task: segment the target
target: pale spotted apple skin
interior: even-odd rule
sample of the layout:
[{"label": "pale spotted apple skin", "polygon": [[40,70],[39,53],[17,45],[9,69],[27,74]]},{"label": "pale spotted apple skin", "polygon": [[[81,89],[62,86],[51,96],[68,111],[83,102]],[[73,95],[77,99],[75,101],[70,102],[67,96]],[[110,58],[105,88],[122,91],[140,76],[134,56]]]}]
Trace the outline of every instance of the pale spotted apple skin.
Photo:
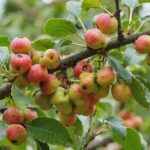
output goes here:
[{"label": "pale spotted apple skin", "polygon": [[27,132],[25,128],[21,125],[17,124],[13,124],[9,126],[6,131],[6,137],[11,143],[15,145],[19,145],[25,142],[25,141],[27,137]]},{"label": "pale spotted apple skin", "polygon": [[10,47],[13,53],[18,54],[18,53],[29,54],[30,50],[31,52],[32,47],[31,42],[28,38],[24,37],[15,37],[11,42]]},{"label": "pale spotted apple skin", "polygon": [[107,34],[111,34],[115,33],[117,29],[118,23],[117,19],[115,17],[111,16],[110,15],[106,13],[103,13],[97,16],[96,24],[97,26],[101,31],[102,33]]},{"label": "pale spotted apple skin", "polygon": [[90,29],[84,34],[86,35],[84,35],[87,46],[93,49],[102,49],[106,48],[107,44],[108,44],[108,40],[106,36],[102,33],[101,32],[101,31],[96,28],[92,29]]},{"label": "pale spotted apple skin", "polygon": [[15,54],[17,55],[13,55],[11,59],[11,65],[14,71],[19,74],[22,74],[29,70],[32,65],[32,61],[29,55],[23,54]]},{"label": "pale spotted apple skin", "polygon": [[143,35],[139,37],[135,42],[135,48],[138,53],[142,54],[146,53],[150,53],[150,36],[148,35]]},{"label": "pale spotted apple skin", "polygon": [[18,108],[15,108],[11,107],[13,108],[8,108],[8,109],[4,111],[3,115],[3,119],[6,123],[11,124],[19,123],[23,123],[24,118],[23,113],[20,112]]}]

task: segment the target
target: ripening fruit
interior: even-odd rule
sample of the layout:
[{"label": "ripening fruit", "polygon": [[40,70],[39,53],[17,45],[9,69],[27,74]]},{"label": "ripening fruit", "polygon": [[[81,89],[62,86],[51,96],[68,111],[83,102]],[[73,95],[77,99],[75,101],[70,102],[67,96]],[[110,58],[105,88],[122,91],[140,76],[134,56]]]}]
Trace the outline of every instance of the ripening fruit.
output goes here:
[{"label": "ripening fruit", "polygon": [[100,86],[105,87],[110,86],[113,82],[115,80],[115,76],[116,76],[114,72],[111,68],[107,67],[103,67],[105,68],[101,68],[97,73],[97,77],[96,75],[97,79],[97,82]]},{"label": "ripening fruit", "polygon": [[32,63],[35,64],[39,64],[40,58],[42,57],[43,53],[44,52],[37,51],[33,51],[32,54]]},{"label": "ripening fruit", "polygon": [[96,90],[94,94],[98,97],[100,98],[104,98],[105,97],[109,94],[109,90],[111,88],[108,86],[106,87],[100,87]]},{"label": "ripening fruit", "polygon": [[29,109],[25,109],[24,114],[24,122],[26,123],[30,123],[31,122],[38,117],[36,111],[31,110]]},{"label": "ripening fruit", "polygon": [[84,37],[85,37],[85,40],[88,46],[89,47],[93,49],[102,49],[106,48],[107,44],[108,44],[108,40],[106,36],[99,31],[98,29],[94,28],[95,29],[91,29],[87,31]]},{"label": "ripening fruit", "polygon": [[40,64],[44,65],[45,67],[49,69],[53,69],[57,68],[60,64],[60,56],[58,52],[56,50],[52,49],[49,49],[45,51],[40,59]]},{"label": "ripening fruit", "polygon": [[24,117],[22,113],[16,108],[8,108],[8,109],[4,111],[3,115],[3,119],[6,123],[10,124],[14,124],[19,123],[17,124],[22,123],[23,123]]},{"label": "ripening fruit", "polygon": [[134,116],[132,119],[132,120],[134,124],[134,128],[138,129],[139,128],[143,125],[143,119],[142,118],[138,116]]},{"label": "ripening fruit", "polygon": [[97,86],[95,82],[96,78],[95,73],[93,73],[83,72],[80,76],[80,86],[82,91],[88,94],[92,94],[93,93],[97,90]]},{"label": "ripening fruit", "polygon": [[135,48],[137,52],[142,54],[145,53],[150,53],[150,36],[148,35],[143,35],[139,37],[135,42]]},{"label": "ripening fruit", "polygon": [[116,18],[115,17],[110,15],[106,13],[103,13],[97,16],[96,24],[97,26],[101,31],[102,33],[107,34],[111,34],[115,32],[116,32],[117,26],[118,26],[118,22]]},{"label": "ripening fruit", "polygon": [[54,75],[50,74],[49,74],[46,80],[40,83],[40,88],[41,90],[44,95],[49,95],[55,92],[57,89],[59,85],[59,81],[58,80]]},{"label": "ripening fruit", "polygon": [[12,51],[13,52],[17,54],[20,53],[28,54],[30,51],[32,47],[31,42],[28,38],[24,37],[18,37],[14,38],[11,42],[10,47]]},{"label": "ripening fruit", "polygon": [[24,73],[28,70],[29,70],[29,69],[32,65],[32,61],[29,55],[23,54],[15,54],[17,55],[13,55],[11,59],[11,65],[14,71],[19,74],[23,74]]},{"label": "ripening fruit", "polygon": [[65,125],[74,125],[76,122],[77,118],[75,114],[67,115],[61,114],[60,112],[59,117],[60,121]]},{"label": "ripening fruit", "polygon": [[6,137],[12,144],[19,145],[21,144],[26,140],[27,136],[27,132],[25,128],[21,125],[17,124],[13,124],[9,126],[6,131]]},{"label": "ripening fruit", "polygon": [[29,85],[29,81],[23,76],[19,76],[15,81],[14,83],[16,84],[18,88],[22,89],[28,86]]},{"label": "ripening fruit", "polygon": [[118,83],[114,85],[113,85],[111,90],[112,92],[112,94],[115,100],[116,99],[117,101],[124,102],[128,102],[132,97],[132,93],[130,88],[127,84],[123,83]]},{"label": "ripening fruit", "polygon": [[119,116],[124,120],[129,119],[133,117],[133,114],[129,112],[124,111],[126,110],[122,110],[119,112]]},{"label": "ripening fruit", "polygon": [[79,78],[80,74],[84,72],[93,72],[94,71],[94,67],[89,61],[85,60],[78,62],[74,68],[73,71],[75,77]]},{"label": "ripening fruit", "polygon": [[60,105],[58,106],[62,105],[66,105],[70,103],[69,95],[67,89],[66,89],[62,87],[58,87],[55,93],[53,93],[50,97],[50,102],[55,105]]},{"label": "ripening fruit", "polygon": [[129,118],[129,119],[124,120],[124,123],[127,128],[134,128],[134,123],[132,119],[133,118]]},{"label": "ripening fruit", "polygon": [[33,64],[29,70],[28,75],[27,73],[27,78],[30,82],[39,84],[41,82],[45,81],[47,79],[48,75],[47,69],[43,66],[39,64],[35,64],[34,66]]},{"label": "ripening fruit", "polygon": [[49,110],[52,106],[51,102],[50,104],[49,96],[44,95],[40,92],[38,92],[37,94],[36,92],[35,99],[35,103],[39,106],[40,106],[41,109],[45,110]]}]

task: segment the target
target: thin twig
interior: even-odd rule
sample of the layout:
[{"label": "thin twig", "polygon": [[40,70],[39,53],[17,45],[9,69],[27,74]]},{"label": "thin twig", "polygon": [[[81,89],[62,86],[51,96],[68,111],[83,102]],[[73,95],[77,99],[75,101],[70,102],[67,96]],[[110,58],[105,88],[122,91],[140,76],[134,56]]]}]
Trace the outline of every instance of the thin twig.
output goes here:
[{"label": "thin twig", "polygon": [[121,12],[119,0],[115,0],[116,10],[115,15],[117,19],[118,23],[118,31],[117,29],[118,35],[118,41],[122,41],[124,38],[124,37],[121,25],[121,21],[120,12]]}]

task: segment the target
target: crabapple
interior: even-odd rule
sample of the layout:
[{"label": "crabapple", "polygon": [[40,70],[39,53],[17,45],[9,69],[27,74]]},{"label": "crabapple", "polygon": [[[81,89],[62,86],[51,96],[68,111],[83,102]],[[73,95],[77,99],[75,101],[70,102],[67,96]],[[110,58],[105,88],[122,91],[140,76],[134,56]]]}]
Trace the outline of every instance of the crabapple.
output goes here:
[{"label": "crabapple", "polygon": [[142,54],[145,53],[150,53],[150,36],[148,35],[143,35],[139,37],[135,42],[135,48],[137,52]]},{"label": "crabapple", "polygon": [[77,118],[75,114],[67,115],[61,114],[60,112],[59,117],[60,121],[65,125],[74,125],[76,122]]},{"label": "crabapple", "polygon": [[3,119],[6,123],[11,124],[19,123],[17,124],[22,123],[23,123],[24,117],[22,113],[20,112],[18,108],[8,108],[8,109],[4,111],[3,115]]},{"label": "crabapple", "polygon": [[108,39],[102,32],[95,28],[94,29],[90,29],[86,32],[84,38],[85,36],[85,40],[88,46],[89,47],[93,49],[102,49],[106,48],[106,47],[108,43]]},{"label": "crabapple", "polygon": [[23,54],[15,54],[17,55],[13,55],[11,59],[11,65],[14,71],[19,74],[23,74],[24,73],[28,70],[29,70],[29,69],[32,65],[32,61],[29,55]]},{"label": "crabapple", "polygon": [[106,13],[101,13],[103,14],[99,14],[97,17],[96,22],[97,27],[101,30],[102,33],[107,34],[111,34],[115,32],[117,28],[118,24],[118,23],[117,19],[113,16],[110,15]]},{"label": "crabapple", "polygon": [[49,74],[46,80],[40,83],[40,88],[41,90],[44,95],[49,95],[55,92],[57,89],[59,85],[59,81],[58,80],[54,75],[50,74]]},{"label": "crabapple", "polygon": [[23,76],[19,76],[15,81],[14,84],[15,82],[16,86],[20,88],[21,89],[22,89],[29,85],[29,81]]},{"label": "crabapple", "polygon": [[109,91],[110,87],[108,86],[106,87],[98,87],[98,89],[94,92],[96,93],[94,93],[97,97],[102,98],[106,97],[109,93]]},{"label": "crabapple", "polygon": [[81,90],[86,93],[88,94],[92,94],[93,93],[97,90],[97,86],[95,82],[96,78],[96,77],[95,73],[93,73],[83,72],[80,76],[80,82]]},{"label": "crabapple", "polygon": [[32,63],[35,64],[39,64],[40,58],[42,57],[43,53],[44,52],[37,51],[33,51],[32,54]]},{"label": "crabapple", "polygon": [[47,69],[43,66],[39,64],[36,64],[31,66],[27,75],[27,79],[32,82],[35,83],[39,84],[41,82],[45,81],[47,79],[48,75]]},{"label": "crabapple", "polygon": [[134,124],[134,128],[138,129],[139,128],[143,125],[143,119],[142,118],[138,116],[134,116],[132,119],[132,120]]},{"label": "crabapple", "polygon": [[70,100],[69,95],[67,89],[66,89],[62,87],[58,87],[55,93],[53,93],[50,97],[50,102],[55,105],[60,105],[58,106],[62,105],[62,106],[70,103]]},{"label": "crabapple", "polygon": [[28,54],[30,51],[32,47],[31,42],[28,38],[24,37],[15,37],[11,42],[10,47],[12,51],[13,52],[17,54],[20,53]]},{"label": "crabapple", "polygon": [[38,117],[36,111],[33,111],[29,109],[25,109],[24,114],[24,122],[26,123],[30,123],[31,122]]},{"label": "crabapple", "polygon": [[91,63],[86,60],[81,60],[83,61],[78,62],[74,68],[73,71],[75,77],[79,78],[80,74],[84,72],[93,72],[94,71],[94,67]]},{"label": "crabapple", "polygon": [[45,66],[45,67],[49,69],[53,69],[57,68],[60,64],[60,56],[58,52],[56,50],[52,49],[49,49],[45,51],[39,61],[40,63],[41,64]]},{"label": "crabapple", "polygon": [[132,93],[130,88],[127,84],[123,83],[115,83],[117,84],[113,85],[111,89],[113,97],[118,101],[123,102],[128,102],[132,97]]},{"label": "crabapple", "polygon": [[9,126],[6,131],[6,136],[9,141],[13,144],[18,145],[22,144],[26,139],[27,137],[27,132],[25,128],[21,125],[17,124],[13,124]]},{"label": "crabapple", "polygon": [[100,86],[105,87],[106,87],[112,84],[115,79],[115,75],[114,71],[110,68],[109,67],[105,67],[103,68],[102,68],[98,71],[96,77],[97,75],[97,82]]}]

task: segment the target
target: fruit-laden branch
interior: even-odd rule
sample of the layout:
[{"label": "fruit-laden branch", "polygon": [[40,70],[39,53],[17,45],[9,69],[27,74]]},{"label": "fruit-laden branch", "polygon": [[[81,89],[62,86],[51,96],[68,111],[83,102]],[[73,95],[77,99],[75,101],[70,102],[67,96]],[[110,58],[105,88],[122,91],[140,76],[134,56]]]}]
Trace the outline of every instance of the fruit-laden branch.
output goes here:
[{"label": "fruit-laden branch", "polygon": [[109,143],[113,142],[112,138],[108,137],[106,138],[105,138],[102,140],[98,142],[92,144],[92,143],[88,145],[85,149],[86,150],[95,150],[96,148],[103,147],[107,146]]},{"label": "fruit-laden branch", "polygon": [[116,11],[115,15],[118,21],[118,31],[117,29],[118,35],[118,40],[121,41],[125,38],[124,37],[121,25],[121,19],[120,15],[121,9],[120,8],[120,4],[119,0],[115,0],[116,10]]},{"label": "fruit-laden branch", "polygon": [[[76,63],[82,60],[95,55],[97,54],[101,54],[105,51],[106,52],[107,52],[112,49],[116,48],[120,48],[118,47],[123,46],[129,44],[134,43],[134,42],[139,36],[144,35],[150,35],[150,31],[146,31],[144,32],[132,35],[129,36],[124,38],[123,40],[119,41],[118,39],[113,41],[109,42],[107,47],[106,47],[104,51],[103,50],[96,50],[89,48],[88,48],[85,50],[78,53],[72,55],[64,59],[62,59],[61,64],[62,65],[58,67],[54,70],[51,70],[50,73],[60,70],[65,67],[66,68],[74,66]],[[6,97],[10,95],[11,91],[11,83],[7,83],[7,84],[1,87],[0,88],[0,99],[4,99]]]}]

